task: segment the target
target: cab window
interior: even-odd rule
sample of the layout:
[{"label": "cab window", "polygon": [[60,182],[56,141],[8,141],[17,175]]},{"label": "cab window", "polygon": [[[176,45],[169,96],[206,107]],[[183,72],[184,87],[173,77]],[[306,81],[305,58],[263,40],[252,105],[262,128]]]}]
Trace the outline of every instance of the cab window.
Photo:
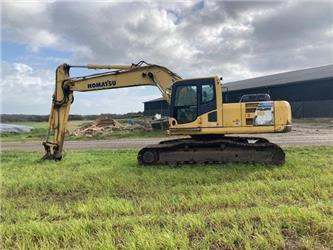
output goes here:
[{"label": "cab window", "polygon": [[176,95],[174,105],[175,111],[174,109],[176,119],[180,124],[184,123],[188,123],[194,121],[197,117],[197,86],[195,85],[186,85],[184,86],[178,86],[176,90]]},{"label": "cab window", "polygon": [[202,87],[201,99],[201,103],[207,103],[213,101],[215,96],[214,89],[214,85],[212,84],[203,84]]},{"label": "cab window", "polygon": [[175,106],[186,106],[197,105],[197,86],[193,85],[189,86],[181,86],[177,87],[176,96]]}]

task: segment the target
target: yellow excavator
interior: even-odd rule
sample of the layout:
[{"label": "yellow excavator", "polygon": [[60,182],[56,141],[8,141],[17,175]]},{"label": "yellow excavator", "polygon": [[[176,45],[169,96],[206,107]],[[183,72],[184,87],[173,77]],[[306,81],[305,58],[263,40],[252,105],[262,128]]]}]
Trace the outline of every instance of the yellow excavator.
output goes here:
[{"label": "yellow excavator", "polygon": [[[163,141],[158,144],[148,146],[141,149],[138,154],[138,162],[142,165],[167,164],[242,163],[252,163],[282,165],[285,161],[285,154],[280,147],[264,138],[241,136],[230,136],[235,134],[282,133],[291,131],[291,111],[290,104],[285,101],[256,101],[233,103],[223,103],[221,79],[217,76],[188,79],[183,79],[165,67],[141,61],[137,64],[125,65],[99,65],[71,66],[67,64],[59,65],[56,70],[56,83],[49,120],[49,130],[46,141],[43,143],[46,153],[43,159],[52,160],[61,160],[70,107],[73,101],[73,91],[83,92],[148,85],[157,86],[170,106],[169,128],[168,133],[172,135],[182,135],[187,137]],[[74,67],[108,70],[104,72],[80,77],[70,77],[70,69]]]}]

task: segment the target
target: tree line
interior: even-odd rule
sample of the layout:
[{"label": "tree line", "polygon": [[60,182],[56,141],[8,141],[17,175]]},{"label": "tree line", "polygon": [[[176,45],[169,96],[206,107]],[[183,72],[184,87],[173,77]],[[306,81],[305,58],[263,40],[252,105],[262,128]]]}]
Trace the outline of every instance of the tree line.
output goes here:
[{"label": "tree line", "polygon": [[[32,122],[41,122],[48,121],[48,119],[49,115],[38,115],[16,114],[0,114],[0,120],[2,123],[21,122],[31,121]],[[108,117],[114,119],[125,119],[143,116],[143,112],[129,112],[131,113],[121,114],[114,114],[104,113],[97,115],[83,115],[73,114],[69,115],[69,120],[73,121],[78,120],[94,120],[101,116],[106,117]]]}]

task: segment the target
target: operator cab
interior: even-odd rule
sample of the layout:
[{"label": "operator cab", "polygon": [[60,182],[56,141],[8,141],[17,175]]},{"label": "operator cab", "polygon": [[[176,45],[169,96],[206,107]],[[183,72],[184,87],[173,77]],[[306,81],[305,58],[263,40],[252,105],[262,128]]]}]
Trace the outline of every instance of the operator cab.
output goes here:
[{"label": "operator cab", "polygon": [[178,124],[190,123],[196,120],[198,116],[216,109],[216,95],[215,80],[214,76],[209,78],[204,78],[184,80],[179,81],[172,86],[172,97],[171,102],[170,117],[176,119]]}]

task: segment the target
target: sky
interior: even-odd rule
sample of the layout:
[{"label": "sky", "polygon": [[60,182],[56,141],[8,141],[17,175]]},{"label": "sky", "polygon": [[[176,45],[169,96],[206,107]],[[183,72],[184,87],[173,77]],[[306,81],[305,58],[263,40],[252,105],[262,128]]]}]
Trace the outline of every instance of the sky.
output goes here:
[{"label": "sky", "polygon": [[[81,65],[90,63],[105,64],[127,64],[136,63],[142,60],[167,67],[184,78],[203,77],[213,75],[222,76],[225,82],[251,78],[281,72],[333,64],[333,1],[245,1],[241,2],[229,1],[103,1],[1,1],[1,113],[14,114],[48,114],[51,106],[51,99],[54,87],[55,70],[58,65],[64,63]],[[72,114],[124,113],[142,111],[144,102],[161,96],[157,88],[148,86],[82,93],[74,93],[75,99],[71,109]],[[73,75],[92,74],[96,71],[74,71]]]}]

